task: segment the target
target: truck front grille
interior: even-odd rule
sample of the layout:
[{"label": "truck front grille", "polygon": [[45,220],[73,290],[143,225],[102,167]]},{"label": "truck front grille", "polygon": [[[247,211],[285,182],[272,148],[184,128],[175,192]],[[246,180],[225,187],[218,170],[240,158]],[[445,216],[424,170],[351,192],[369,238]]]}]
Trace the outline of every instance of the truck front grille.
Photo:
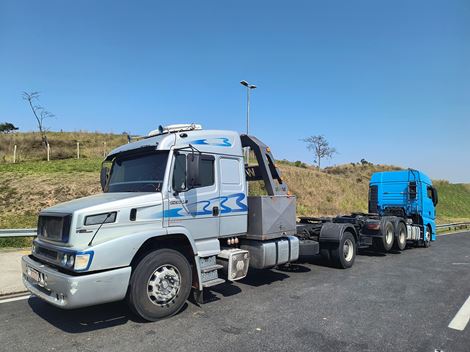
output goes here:
[{"label": "truck front grille", "polygon": [[50,249],[45,248],[41,246],[37,246],[36,253],[37,255],[42,256],[55,261],[58,260],[58,252]]},{"label": "truck front grille", "polygon": [[67,242],[69,238],[71,219],[71,214],[55,214],[47,215],[43,214],[39,216],[38,225],[38,236],[49,240],[63,242]]}]

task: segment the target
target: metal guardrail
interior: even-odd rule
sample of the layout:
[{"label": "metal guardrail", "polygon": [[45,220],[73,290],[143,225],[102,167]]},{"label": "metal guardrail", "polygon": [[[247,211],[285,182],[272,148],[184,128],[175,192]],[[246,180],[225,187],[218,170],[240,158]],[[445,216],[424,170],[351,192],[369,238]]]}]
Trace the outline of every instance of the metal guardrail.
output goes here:
[{"label": "metal guardrail", "polygon": [[[25,228],[23,229],[0,229],[0,238],[19,237],[35,237],[37,234],[37,228]],[[456,230],[465,228],[470,226],[470,222],[463,222],[459,223],[441,224],[435,226],[438,229],[445,229],[447,228],[451,230],[454,229]]]},{"label": "metal guardrail", "polygon": [[0,229],[0,238],[19,237],[35,237],[37,234],[37,229],[35,228],[26,228],[22,229]]},{"label": "metal guardrail", "polygon": [[470,227],[470,222],[462,222],[460,223],[441,224],[435,226],[438,229],[443,229],[456,230],[465,228]]}]

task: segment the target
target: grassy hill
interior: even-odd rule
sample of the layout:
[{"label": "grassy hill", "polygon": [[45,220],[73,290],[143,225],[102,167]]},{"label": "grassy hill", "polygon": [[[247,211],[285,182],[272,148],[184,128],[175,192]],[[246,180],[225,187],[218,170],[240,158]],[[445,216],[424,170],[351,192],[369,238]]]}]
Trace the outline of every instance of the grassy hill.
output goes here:
[{"label": "grassy hill", "polygon": [[[76,143],[80,142],[80,155],[84,158],[99,158],[103,156],[105,152],[109,151],[120,145],[127,143],[127,136],[123,134],[120,135],[107,133],[73,132],[47,132],[50,148],[50,158],[54,160],[72,158],[76,157]],[[17,145],[17,161],[27,161],[46,160],[46,150],[42,144],[40,134],[36,132],[22,133],[0,134],[0,162],[11,162],[13,159],[14,146]]]},{"label": "grassy hill", "polygon": [[[54,204],[100,192],[99,180],[100,156],[88,157],[84,154],[85,158],[44,161],[24,161],[16,164],[0,162],[0,228],[35,227],[38,210]],[[327,168],[321,171],[302,164],[296,164],[279,160],[278,164],[291,192],[297,196],[298,214],[304,216],[332,215],[357,211],[367,211],[368,183],[371,174],[377,171],[399,169],[396,167],[383,165],[357,164],[350,164]],[[444,181],[435,181],[439,193],[438,222],[450,222],[470,219],[470,184],[454,184]],[[122,144],[126,142],[125,136],[85,134],[66,134],[68,142],[64,144],[64,154],[68,153],[75,148],[74,139],[88,140],[84,137],[89,137],[89,143],[98,146],[106,139],[109,146]],[[250,190],[257,193],[261,191],[259,184],[250,186]],[[0,246],[8,244],[5,240],[0,240]],[[32,145],[30,141],[26,141],[24,145]],[[99,149],[95,149],[95,153],[102,153]]]}]

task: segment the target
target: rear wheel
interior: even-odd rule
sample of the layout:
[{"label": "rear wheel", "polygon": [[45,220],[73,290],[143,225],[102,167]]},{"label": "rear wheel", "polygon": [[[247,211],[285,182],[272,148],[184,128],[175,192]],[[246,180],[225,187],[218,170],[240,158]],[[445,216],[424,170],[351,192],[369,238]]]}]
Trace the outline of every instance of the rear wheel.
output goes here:
[{"label": "rear wheel", "polygon": [[379,250],[381,250],[387,252],[393,247],[394,241],[394,227],[391,221],[386,221],[382,229],[382,238],[378,238],[374,241]]},{"label": "rear wheel", "polygon": [[131,276],[128,300],[129,305],[135,313],[144,319],[150,321],[155,321],[176,314],[183,306],[190,293],[192,278],[191,268],[187,259],[180,253],[171,249],[160,249],[146,255],[137,266]]},{"label": "rear wheel", "polygon": [[396,240],[394,244],[394,248],[401,251],[405,249],[407,242],[406,237],[407,239],[407,229],[405,224],[401,222],[400,222],[397,227],[397,235]]},{"label": "rear wheel", "polygon": [[330,257],[334,265],[339,268],[343,268],[343,269],[352,267],[356,256],[356,241],[353,235],[349,232],[344,232],[344,233],[338,245],[330,249]]}]

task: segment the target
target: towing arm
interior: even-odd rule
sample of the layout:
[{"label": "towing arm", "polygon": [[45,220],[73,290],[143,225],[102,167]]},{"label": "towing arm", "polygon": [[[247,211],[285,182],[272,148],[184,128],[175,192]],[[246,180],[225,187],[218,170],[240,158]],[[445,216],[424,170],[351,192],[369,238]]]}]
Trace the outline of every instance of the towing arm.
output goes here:
[{"label": "towing arm", "polygon": [[[240,135],[242,147],[249,147],[254,153],[257,161],[257,165],[252,165],[246,164],[245,169],[246,177],[247,181],[264,181],[265,186],[268,196],[283,195],[287,195],[288,191],[287,184],[282,179],[280,170],[276,167],[273,156],[268,146],[255,137],[244,134]],[[275,181],[279,184],[277,186]]]}]

